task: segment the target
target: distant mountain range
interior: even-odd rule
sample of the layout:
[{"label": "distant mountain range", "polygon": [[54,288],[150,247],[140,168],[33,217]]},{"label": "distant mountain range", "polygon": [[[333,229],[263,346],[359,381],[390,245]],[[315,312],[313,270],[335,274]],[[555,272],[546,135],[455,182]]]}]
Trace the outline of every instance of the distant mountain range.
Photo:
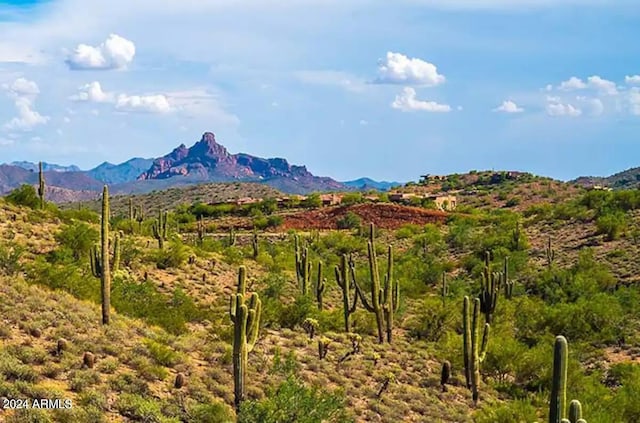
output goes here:
[{"label": "distant mountain range", "polygon": [[634,167],[607,177],[603,177],[583,176],[569,182],[574,183],[582,186],[589,187],[596,185],[606,186],[615,189],[631,189],[640,187],[640,167]]},{"label": "distant mountain range", "polygon": [[[218,143],[213,132],[205,132],[200,140],[190,147],[182,144],[166,155],[156,159],[134,158],[119,164],[105,162],[92,169],[84,171],[75,165],[64,166],[48,163],[43,163],[49,198],[53,201],[85,200],[100,194],[103,184],[109,184],[112,194],[140,194],[158,190],[207,182],[253,182],[264,183],[285,193],[304,194],[311,192],[362,190],[388,190],[391,186],[402,185],[394,182],[376,182],[367,177],[343,183],[328,177],[320,177],[312,174],[303,166],[290,165],[285,158],[265,159],[242,153],[230,154],[225,147]],[[0,195],[4,195],[24,183],[31,184],[37,183],[38,164],[33,162],[19,161],[0,165]]]},{"label": "distant mountain range", "polygon": [[366,177],[350,181],[343,182],[344,185],[360,190],[364,191],[369,190],[388,191],[392,188],[405,185],[402,183],[398,182],[376,181]]}]

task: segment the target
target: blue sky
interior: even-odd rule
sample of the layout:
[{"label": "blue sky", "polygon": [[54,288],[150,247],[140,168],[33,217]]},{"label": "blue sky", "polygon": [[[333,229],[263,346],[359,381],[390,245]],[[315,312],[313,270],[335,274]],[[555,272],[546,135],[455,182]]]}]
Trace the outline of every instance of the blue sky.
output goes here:
[{"label": "blue sky", "polygon": [[212,0],[137,0],[56,0],[0,2],[0,161],[39,160],[90,168],[104,161],[119,162],[135,156],[158,157],[181,143],[191,145],[209,130],[233,153],[244,152],[266,157],[285,157],[293,164],[304,164],[315,174],[346,180],[363,176],[391,180],[416,180],[421,174],[463,172],[473,169],[518,169],[565,180],[584,175],[604,175],[640,165],[640,51],[638,22],[640,11],[633,0],[617,0],[615,8],[606,0],[347,0]]}]

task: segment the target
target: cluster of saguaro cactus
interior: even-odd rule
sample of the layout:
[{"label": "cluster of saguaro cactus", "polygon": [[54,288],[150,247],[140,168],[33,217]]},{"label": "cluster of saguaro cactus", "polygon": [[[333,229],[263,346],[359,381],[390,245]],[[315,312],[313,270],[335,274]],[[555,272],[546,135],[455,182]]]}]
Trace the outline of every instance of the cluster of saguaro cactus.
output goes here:
[{"label": "cluster of saguaro cactus", "polygon": [[552,386],[549,411],[549,423],[587,423],[582,417],[582,408],[581,403],[577,400],[571,401],[567,418],[563,416],[567,416],[566,398],[568,355],[568,344],[565,336],[557,336],[555,340],[554,351]]},{"label": "cluster of saguaro cactus", "polygon": [[167,224],[168,216],[168,212],[159,211],[158,217],[152,226],[152,230],[154,238],[158,241],[158,245],[159,249],[164,249],[164,243],[167,239],[168,233]]},{"label": "cluster of saguaro cactus", "polygon": [[40,203],[40,208],[43,209],[45,208],[45,181],[42,162],[39,162],[39,179],[38,192]]},{"label": "cluster of saguaro cactus", "polygon": [[479,396],[478,390],[480,381],[480,365],[485,359],[490,331],[490,327],[489,323],[485,323],[481,342],[479,339],[478,333],[480,322],[480,301],[477,297],[473,301],[473,313],[470,317],[470,299],[465,295],[463,303],[463,358],[465,369],[465,375],[467,387],[472,390],[472,396],[474,403],[477,403]]},{"label": "cluster of saguaro cactus", "polygon": [[[342,292],[345,328],[345,332],[349,333],[351,329],[350,324],[350,315],[356,311],[358,296],[357,291],[353,293],[353,303],[350,298],[352,283],[355,279],[355,270],[353,264],[348,262],[347,255],[343,254],[341,257],[340,265],[335,267],[335,273],[336,281]],[[351,281],[349,278],[349,269],[351,269]]]},{"label": "cluster of saguaro cactus", "polygon": [[486,323],[491,323],[493,314],[494,315],[499,293],[499,289],[502,276],[499,272],[489,272],[489,268],[486,268],[482,275],[481,288],[479,297],[480,305],[480,311],[485,315]]},{"label": "cluster of saguaro cactus", "polygon": [[314,286],[314,290],[317,302],[318,310],[323,311],[323,295],[325,291],[326,287],[326,280],[323,276],[322,271],[323,267],[322,262],[318,262],[318,266],[317,277],[316,282]]},{"label": "cluster of saguaro cactus", "polygon": [[237,292],[231,296],[230,307],[230,318],[234,325],[233,350],[234,402],[237,410],[245,397],[246,374],[248,355],[253,349],[257,340],[260,326],[261,304],[258,294],[254,292],[247,299],[246,288],[246,268],[242,265],[239,269],[238,279]]},{"label": "cluster of saguaro cactus", "polygon": [[516,283],[509,278],[508,266],[509,262],[509,257],[505,257],[504,260],[502,275],[502,284],[504,287],[504,294],[506,299],[511,299],[513,295],[513,289]]},{"label": "cluster of saguaro cactus", "polygon": [[309,259],[309,254],[308,247],[301,247],[299,237],[295,234],[294,241],[295,267],[298,284],[303,295],[307,295],[311,278],[311,273],[312,265]]},{"label": "cluster of saguaro cactus", "polygon": [[[109,220],[110,216],[108,187],[105,185],[103,189],[101,223],[101,241],[100,252],[94,247],[91,252],[90,258],[90,262],[93,275],[101,279],[102,324],[109,324],[110,318],[110,297],[111,273],[109,255]],[[114,244],[114,267],[116,270],[119,263],[119,238],[116,233]]]},{"label": "cluster of saguaro cactus", "polygon": [[555,251],[552,247],[552,243],[551,236],[548,236],[547,243],[545,247],[545,255],[548,267],[551,268],[552,265],[555,258]]},{"label": "cluster of saguaro cactus", "polygon": [[370,284],[371,298],[370,303],[365,297],[357,282],[354,277],[354,282],[356,289],[365,309],[375,315],[378,333],[378,339],[380,343],[384,343],[385,338],[384,333],[386,330],[386,341],[392,343],[392,336],[394,313],[399,309],[399,284],[393,280],[393,259],[392,246],[388,246],[387,272],[385,277],[383,287],[380,283],[380,277],[374,241],[374,224],[370,223],[370,238],[368,242],[368,257],[370,273]]},{"label": "cluster of saguaro cactus", "polygon": [[257,260],[259,253],[259,239],[258,234],[256,230],[254,230],[253,233],[252,238],[252,242],[253,258]]},{"label": "cluster of saguaro cactus", "polygon": [[519,221],[518,221],[513,231],[512,232],[512,238],[513,250],[516,251],[520,249],[521,243],[521,236],[520,225]]}]

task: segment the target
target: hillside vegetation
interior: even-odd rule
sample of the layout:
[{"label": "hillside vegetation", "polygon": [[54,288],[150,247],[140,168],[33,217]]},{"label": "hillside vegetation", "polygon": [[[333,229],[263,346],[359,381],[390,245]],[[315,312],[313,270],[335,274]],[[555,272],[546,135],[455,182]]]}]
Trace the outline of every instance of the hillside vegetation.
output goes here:
[{"label": "hillside vegetation", "polygon": [[[0,314],[4,324],[0,332],[0,396],[11,398],[56,398],[73,400],[73,409],[0,411],[5,422],[227,422],[462,422],[501,423],[549,421],[550,405],[563,396],[559,383],[566,365],[566,402],[560,417],[568,417],[570,400],[579,399],[587,423],[640,422],[637,394],[640,390],[640,293],[637,286],[640,195],[634,191],[578,191],[562,200],[551,197],[521,209],[474,206],[475,196],[461,204],[463,213],[449,214],[444,222],[382,229],[354,218],[344,230],[285,232],[273,237],[257,231],[232,230],[214,237],[197,217],[204,208],[182,206],[163,214],[149,211],[134,198],[135,210],[142,206],[144,218],[131,220],[127,209],[118,205],[105,219],[87,208],[61,210],[40,200],[32,187],[23,186],[0,202]],[[106,325],[101,290],[108,274],[110,303]],[[566,346],[557,334],[569,340],[567,360],[562,359]],[[100,233],[109,230],[108,246]],[[264,209],[265,219],[274,211]]]}]

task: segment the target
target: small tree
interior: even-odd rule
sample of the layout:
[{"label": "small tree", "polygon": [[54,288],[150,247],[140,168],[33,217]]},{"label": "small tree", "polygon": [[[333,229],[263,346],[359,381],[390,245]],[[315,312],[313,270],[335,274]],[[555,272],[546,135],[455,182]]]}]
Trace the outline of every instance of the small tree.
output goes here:
[{"label": "small tree", "polygon": [[27,184],[23,184],[18,188],[14,189],[10,194],[6,196],[6,200],[11,203],[16,205],[29,207],[30,208],[35,209],[40,207],[40,200],[37,194],[36,189],[32,186]]}]

